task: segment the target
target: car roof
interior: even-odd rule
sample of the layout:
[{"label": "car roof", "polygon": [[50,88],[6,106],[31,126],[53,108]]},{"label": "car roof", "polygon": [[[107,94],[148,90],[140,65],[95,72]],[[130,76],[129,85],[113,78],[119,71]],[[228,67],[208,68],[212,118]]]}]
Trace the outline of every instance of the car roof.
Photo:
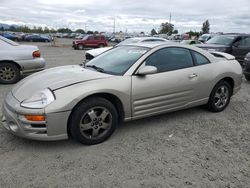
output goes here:
[{"label": "car roof", "polygon": [[169,42],[165,41],[167,42],[161,41],[163,42],[156,41],[158,42],[152,42],[138,43],[134,43],[122,44],[118,46],[134,46],[143,47],[152,48],[162,45],[167,44],[171,45],[169,44],[178,44],[180,43],[173,42]]},{"label": "car roof", "polygon": [[125,44],[120,46],[129,46],[140,47],[144,47],[152,49],[155,48],[160,47],[164,48],[165,47],[180,47],[185,48],[191,50],[193,50],[200,53],[204,55],[212,61],[213,61],[214,56],[208,52],[207,51],[195,46],[196,45],[181,44],[177,42],[150,42],[146,43],[147,42],[143,43],[139,43]]}]

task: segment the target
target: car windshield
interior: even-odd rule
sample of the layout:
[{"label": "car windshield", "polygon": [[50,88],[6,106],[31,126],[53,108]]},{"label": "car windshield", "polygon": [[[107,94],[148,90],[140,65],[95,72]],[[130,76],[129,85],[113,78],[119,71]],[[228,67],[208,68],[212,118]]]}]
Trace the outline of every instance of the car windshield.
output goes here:
[{"label": "car windshield", "polygon": [[87,40],[89,36],[90,35],[87,35],[83,37],[82,40]]},{"label": "car windshield", "polygon": [[209,36],[210,35],[203,35],[199,37],[199,41],[200,40],[206,41]]},{"label": "car windshield", "polygon": [[15,42],[4,37],[0,36],[0,40],[1,40],[9,44],[14,46],[18,46],[19,44]]},{"label": "car windshield", "polygon": [[119,75],[123,75],[139,58],[149,50],[150,49],[145,47],[131,46],[119,46],[117,47],[112,49],[96,57],[92,60],[87,63],[85,67],[88,68],[93,68],[97,70],[102,70],[99,72],[104,72],[110,74]]},{"label": "car windshield", "polygon": [[228,45],[232,44],[234,40],[236,37],[234,36],[229,36],[223,35],[225,36],[221,35],[220,36],[216,36],[206,42],[208,44],[217,44],[224,45]]}]

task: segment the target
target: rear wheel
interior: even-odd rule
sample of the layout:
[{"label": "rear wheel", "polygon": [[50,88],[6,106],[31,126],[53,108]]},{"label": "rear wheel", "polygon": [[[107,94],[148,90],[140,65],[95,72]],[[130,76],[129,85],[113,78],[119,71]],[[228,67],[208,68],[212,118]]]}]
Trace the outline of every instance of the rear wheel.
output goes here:
[{"label": "rear wheel", "polygon": [[0,83],[5,84],[11,84],[15,83],[20,80],[20,71],[19,69],[15,64],[11,63],[0,63]]},{"label": "rear wheel", "polygon": [[218,82],[211,92],[208,104],[208,109],[213,112],[220,112],[224,110],[228,105],[229,104],[232,93],[232,88],[230,84],[228,82],[224,81],[219,81],[221,82]]},{"label": "rear wheel", "polygon": [[92,98],[84,101],[72,112],[71,119],[69,125],[69,130],[72,137],[82,144],[91,145],[97,144],[102,142],[109,138],[115,130],[118,123],[118,117],[116,109],[113,104],[109,101],[103,98]]},{"label": "rear wheel", "polygon": [[77,46],[79,50],[83,50],[84,48],[84,46],[80,44],[80,45]]},{"label": "rear wheel", "polygon": [[103,44],[99,44],[99,48],[103,48],[105,46]]},{"label": "rear wheel", "polygon": [[246,80],[250,81],[250,75],[245,75]]}]

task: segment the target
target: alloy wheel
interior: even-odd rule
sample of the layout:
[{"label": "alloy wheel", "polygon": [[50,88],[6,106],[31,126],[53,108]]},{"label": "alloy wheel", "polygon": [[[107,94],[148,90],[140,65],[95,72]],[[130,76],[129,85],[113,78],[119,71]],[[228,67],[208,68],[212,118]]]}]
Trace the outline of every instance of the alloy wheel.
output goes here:
[{"label": "alloy wheel", "polygon": [[96,139],[100,138],[107,133],[110,128],[111,128],[112,122],[112,115],[110,111],[106,108],[102,107],[94,107],[90,109],[82,116],[82,117],[80,121],[80,131],[82,135],[83,136],[89,139]]},{"label": "alloy wheel", "polygon": [[6,67],[1,67],[0,72],[0,76],[1,80],[7,81],[11,81],[15,79],[16,75],[16,72],[15,71],[12,67],[8,66],[4,66]]},{"label": "alloy wheel", "polygon": [[223,85],[219,87],[216,92],[214,96],[214,105],[218,108],[223,108],[227,103],[229,99],[229,89],[224,85]]}]

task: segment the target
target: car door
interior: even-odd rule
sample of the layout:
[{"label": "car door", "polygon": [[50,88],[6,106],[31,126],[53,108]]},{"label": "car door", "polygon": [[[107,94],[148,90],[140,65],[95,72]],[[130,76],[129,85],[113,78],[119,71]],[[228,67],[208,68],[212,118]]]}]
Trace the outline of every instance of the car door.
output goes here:
[{"label": "car door", "polygon": [[249,51],[250,53],[250,36],[246,37],[244,37],[239,41],[234,44],[232,48],[232,55],[234,55],[239,62],[242,63],[244,59],[244,58]]},{"label": "car door", "polygon": [[94,36],[88,36],[88,37],[85,44],[86,47],[93,47],[94,45]]},{"label": "car door", "polygon": [[197,80],[197,74],[193,70],[194,65],[190,51],[186,49],[179,47],[167,47],[159,50],[150,55],[141,66],[155,66],[157,69],[157,73],[145,76],[133,75],[132,78],[132,113],[134,118],[146,116],[155,114],[179,108],[185,107],[189,102],[193,101],[194,92],[194,88],[196,84]]}]

